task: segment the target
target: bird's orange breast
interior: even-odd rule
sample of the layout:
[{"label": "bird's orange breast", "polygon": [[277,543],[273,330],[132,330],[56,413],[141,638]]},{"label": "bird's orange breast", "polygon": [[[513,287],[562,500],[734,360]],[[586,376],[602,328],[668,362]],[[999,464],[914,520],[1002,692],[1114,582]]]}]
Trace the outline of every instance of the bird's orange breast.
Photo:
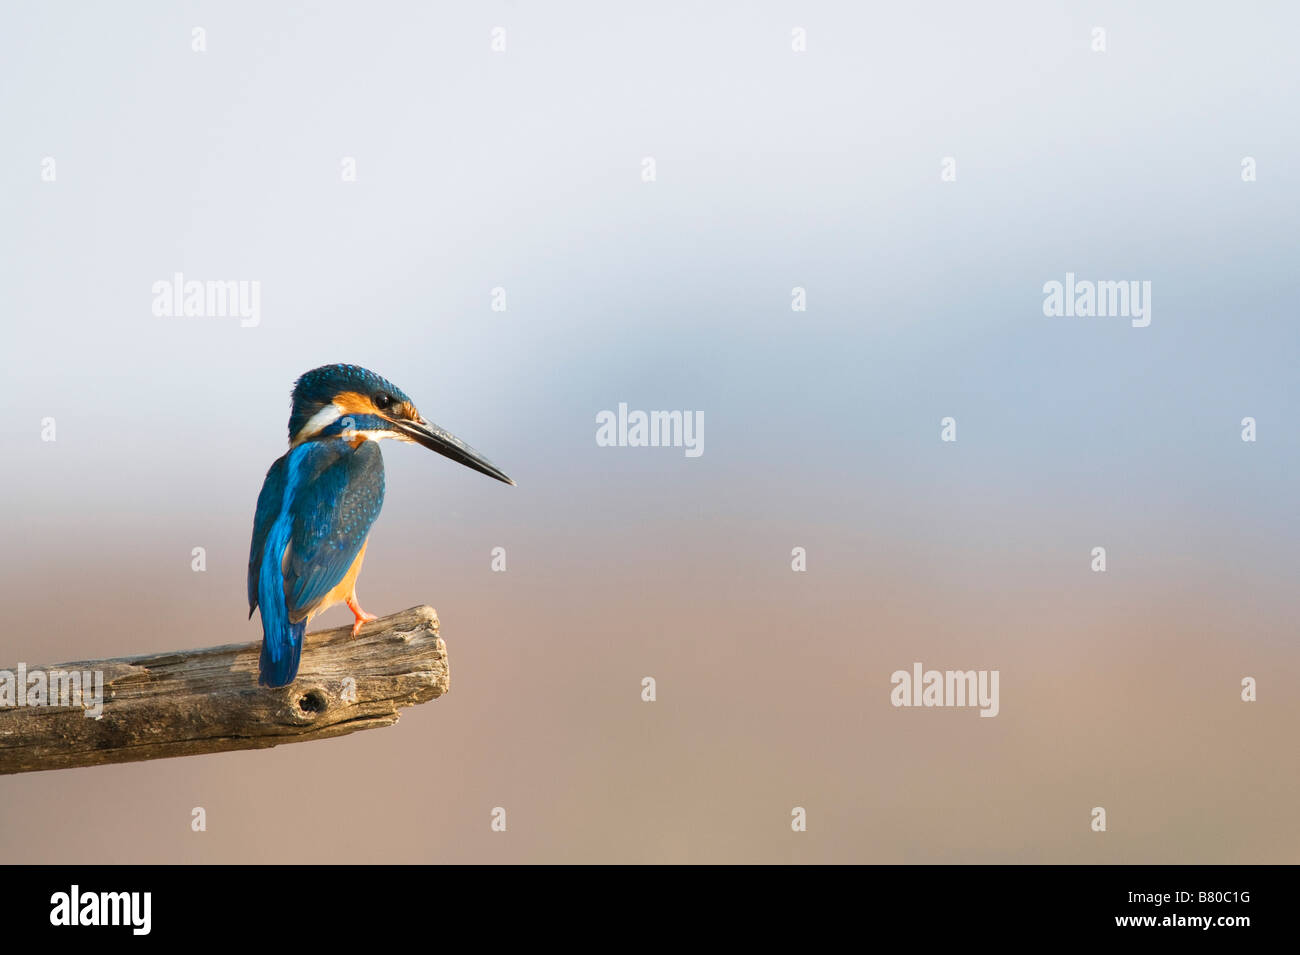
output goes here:
[{"label": "bird's orange breast", "polygon": [[336,586],[327,593],[318,607],[312,611],[311,617],[316,615],[335,605],[346,602],[354,597],[357,579],[359,575],[368,544],[368,539],[363,544],[352,564],[343,578]]}]

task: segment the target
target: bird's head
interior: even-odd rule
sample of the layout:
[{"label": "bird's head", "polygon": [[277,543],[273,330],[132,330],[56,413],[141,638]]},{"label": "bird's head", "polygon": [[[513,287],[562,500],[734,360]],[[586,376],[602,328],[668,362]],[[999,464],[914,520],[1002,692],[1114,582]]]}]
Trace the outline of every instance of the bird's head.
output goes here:
[{"label": "bird's head", "polygon": [[325,365],[307,372],[295,382],[288,436],[293,447],[307,441],[335,438],[356,441],[390,438],[422,445],[466,466],[506,483],[515,484],[508,476],[462,440],[424,419],[408,396],[388,380],[362,367],[346,364]]}]

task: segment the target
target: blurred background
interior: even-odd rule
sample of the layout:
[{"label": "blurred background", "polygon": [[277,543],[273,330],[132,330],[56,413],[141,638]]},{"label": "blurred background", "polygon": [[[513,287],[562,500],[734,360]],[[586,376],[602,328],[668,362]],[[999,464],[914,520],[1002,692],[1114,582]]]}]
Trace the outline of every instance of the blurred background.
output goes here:
[{"label": "blurred background", "polygon": [[[0,33],[0,427],[4,441],[0,665],[41,664],[260,640],[259,620],[246,621],[245,573],[253,507],[265,470],[285,449],[289,389],[298,373],[328,361],[362,363],[404,387],[425,415],[479,448],[520,483],[511,489],[415,447],[384,444],[389,489],[358,590],[371,613],[436,606],[451,657],[451,692],[386,729],[303,746],[0,778],[0,857],[9,862],[888,862],[1292,863],[1300,861],[1296,593],[1300,141],[1295,7],[1280,3],[1196,10],[1178,3],[1035,4],[668,3],[618,10],[596,3],[149,3],[130,6],[9,4]],[[1002,712],[891,707],[889,674],[917,661],[935,669],[999,669]],[[1152,320],[1044,318],[1042,285],[1070,271],[1081,279],[1150,280]],[[595,414],[618,407],[703,412],[705,450],[597,447]],[[155,317],[153,282],[186,279],[260,281],[261,320]],[[1092,807],[1106,807],[1109,832],[1090,831]],[[1258,680],[1258,702],[1240,701],[1244,676]],[[939,441],[944,416],[957,419],[957,442]],[[1107,548],[1107,573],[1091,572],[1093,547]],[[791,548],[807,548],[807,572],[791,571]],[[1258,420],[1258,442],[1240,440],[1244,416]],[[495,806],[507,808],[508,831],[490,831]],[[808,831],[791,832],[794,806],[807,809]],[[657,702],[641,701],[642,677],[656,678]],[[194,806],[207,810],[207,832],[190,831]],[[793,287],[807,289],[807,312],[791,311]],[[491,571],[492,548],[506,548],[507,572]]]}]

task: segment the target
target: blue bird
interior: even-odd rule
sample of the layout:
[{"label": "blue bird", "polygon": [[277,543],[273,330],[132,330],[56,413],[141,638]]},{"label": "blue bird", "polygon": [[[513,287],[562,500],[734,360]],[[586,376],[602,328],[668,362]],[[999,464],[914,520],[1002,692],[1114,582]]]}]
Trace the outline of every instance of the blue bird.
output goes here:
[{"label": "blue bird", "polygon": [[513,485],[509,477],[458,438],[425,420],[405,393],[377,374],[355,365],[333,364],[307,371],[294,384],[289,428],[290,450],[271,465],[256,504],[248,573],[249,616],[260,607],[263,630],[259,683],[273,688],[289,685],[297,674],[305,629],[312,617],[343,601],[354,614],[353,637],[374,616],[365,612],[356,600],[356,583],[365,554],[368,534],[384,503],[384,471],[378,441],[387,438],[421,445],[498,480]]}]

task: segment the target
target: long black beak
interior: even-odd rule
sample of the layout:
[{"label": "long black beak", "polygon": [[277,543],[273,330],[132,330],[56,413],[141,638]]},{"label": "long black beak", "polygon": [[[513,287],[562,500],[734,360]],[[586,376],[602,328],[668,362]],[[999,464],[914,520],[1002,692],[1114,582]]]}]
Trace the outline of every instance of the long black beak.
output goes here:
[{"label": "long black beak", "polygon": [[453,434],[421,418],[418,422],[407,420],[392,420],[395,429],[419,444],[470,468],[513,486],[515,482],[478,452]]}]

